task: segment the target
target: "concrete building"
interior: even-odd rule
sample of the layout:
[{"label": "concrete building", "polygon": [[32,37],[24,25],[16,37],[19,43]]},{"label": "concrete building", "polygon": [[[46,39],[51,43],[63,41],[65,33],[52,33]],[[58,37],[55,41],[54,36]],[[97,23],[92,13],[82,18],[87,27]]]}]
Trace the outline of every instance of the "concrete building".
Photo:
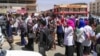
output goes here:
[{"label": "concrete building", "polygon": [[90,13],[96,15],[100,15],[100,0],[95,0],[95,1],[90,3]]},{"label": "concrete building", "polygon": [[57,14],[62,14],[70,16],[73,15],[86,16],[88,16],[88,5],[85,3],[75,3],[73,4],[64,4],[58,5],[54,5],[54,13]]},{"label": "concrete building", "polygon": [[[0,0],[0,10],[1,8],[4,12],[7,8],[8,9],[11,7],[15,9],[26,8],[28,12],[29,13],[36,12],[36,0]],[[0,12],[2,12],[1,10]]]}]

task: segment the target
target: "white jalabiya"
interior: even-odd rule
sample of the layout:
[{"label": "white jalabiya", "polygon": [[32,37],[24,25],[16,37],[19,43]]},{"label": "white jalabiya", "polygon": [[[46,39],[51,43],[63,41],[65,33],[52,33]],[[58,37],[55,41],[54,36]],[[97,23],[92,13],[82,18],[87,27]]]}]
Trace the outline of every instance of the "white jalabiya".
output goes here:
[{"label": "white jalabiya", "polygon": [[77,40],[76,41],[80,43],[83,43],[85,40],[84,32],[84,28],[82,27],[76,30]]},{"label": "white jalabiya", "polygon": [[73,34],[74,32],[72,27],[70,25],[69,27],[65,27],[64,32],[64,45],[70,46],[74,45],[74,41]]},{"label": "white jalabiya", "polygon": [[[91,26],[87,25],[84,27],[84,30],[87,34],[88,32],[90,36],[95,36],[95,32],[93,30]],[[83,43],[84,46],[91,46],[91,44],[92,44],[90,39],[89,41],[85,35],[86,40],[85,38],[85,41]]]}]

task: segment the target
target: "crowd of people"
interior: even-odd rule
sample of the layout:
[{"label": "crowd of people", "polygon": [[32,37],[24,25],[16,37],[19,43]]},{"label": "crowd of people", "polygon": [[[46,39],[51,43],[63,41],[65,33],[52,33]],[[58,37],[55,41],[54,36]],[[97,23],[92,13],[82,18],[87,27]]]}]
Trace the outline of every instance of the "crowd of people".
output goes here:
[{"label": "crowd of people", "polygon": [[[57,15],[51,14],[53,15],[47,14],[42,14],[38,16],[34,16],[34,14],[28,15],[29,14],[22,15],[16,18],[15,18],[11,15],[10,14],[7,16],[5,16],[3,25],[1,22],[3,22],[2,20],[0,23],[1,28],[2,32],[7,40],[11,48],[9,49],[12,50],[14,49],[13,42],[14,42],[13,38],[14,36],[12,35],[17,35],[18,30],[20,33],[21,40],[19,41],[21,41],[21,45],[28,49],[32,51],[34,51],[34,42],[37,43],[38,43],[39,51],[43,56],[46,56],[46,51],[50,50],[51,49],[55,50],[56,49],[56,45],[60,46],[61,47],[65,47],[65,56],[74,56],[74,52],[78,53],[77,54],[77,56],[81,56],[86,55],[86,56],[90,55],[91,51],[93,50],[98,53],[96,54],[99,56],[100,54],[100,46],[99,42],[100,43],[99,39],[100,35],[100,27],[99,23],[96,22],[95,19],[91,18],[83,18],[75,16],[65,17],[67,16],[61,15]],[[27,37],[27,40],[29,41],[26,41],[25,37]],[[2,44],[0,47],[1,48],[2,48]],[[56,40],[57,38],[57,42]]]}]

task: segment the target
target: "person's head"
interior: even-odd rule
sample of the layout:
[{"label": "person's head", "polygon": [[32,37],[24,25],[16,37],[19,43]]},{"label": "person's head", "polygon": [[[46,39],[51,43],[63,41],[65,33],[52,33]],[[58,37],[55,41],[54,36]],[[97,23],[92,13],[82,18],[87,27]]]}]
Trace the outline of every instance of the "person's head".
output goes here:
[{"label": "person's head", "polygon": [[22,15],[21,18],[23,20],[25,20],[25,16]]},{"label": "person's head", "polygon": [[89,21],[90,20],[86,19],[84,20],[86,25],[89,25]]},{"label": "person's head", "polygon": [[57,15],[53,14],[51,15],[52,19],[55,19],[57,17],[55,16]]},{"label": "person's head", "polygon": [[78,15],[75,15],[75,18],[78,18]]},{"label": "person's head", "polygon": [[74,30],[75,27],[74,22],[72,20],[68,19],[69,20],[66,20],[67,27],[71,26]]},{"label": "person's head", "polygon": [[76,20],[75,25],[75,27],[78,27],[79,23],[79,20]]},{"label": "person's head", "polygon": [[10,14],[8,14],[8,17],[11,18],[13,16]]},{"label": "person's head", "polygon": [[89,18],[89,24],[92,28],[94,31],[96,28],[97,24],[94,18]]},{"label": "person's head", "polygon": [[78,19],[81,20],[85,20],[82,18]]},{"label": "person's head", "polygon": [[64,15],[61,15],[61,18],[64,18]]},{"label": "person's head", "polygon": [[46,21],[42,20],[40,22],[41,27],[47,26],[46,25]]},{"label": "person's head", "polygon": [[97,23],[95,22],[92,24],[91,25],[92,29],[95,30],[97,26]]},{"label": "person's head", "polygon": [[26,12],[23,16],[26,18],[27,18],[29,14],[27,13]]},{"label": "person's head", "polygon": [[94,24],[95,20],[94,22],[94,18],[89,18],[89,25],[92,26],[90,25]]},{"label": "person's head", "polygon": [[83,20],[79,20],[78,28],[84,27],[85,25],[85,21]]},{"label": "person's head", "polygon": [[33,14],[32,12],[31,17],[34,17],[34,13]]},{"label": "person's head", "polygon": [[45,14],[42,14],[42,17],[45,18]]}]

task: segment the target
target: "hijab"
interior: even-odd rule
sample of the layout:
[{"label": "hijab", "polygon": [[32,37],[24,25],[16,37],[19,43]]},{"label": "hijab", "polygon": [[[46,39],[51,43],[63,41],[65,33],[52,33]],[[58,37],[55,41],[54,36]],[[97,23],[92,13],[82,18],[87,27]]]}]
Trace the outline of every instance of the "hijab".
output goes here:
[{"label": "hijab", "polygon": [[85,21],[81,19],[80,18],[78,28],[84,27],[85,25]]},{"label": "hijab", "polygon": [[71,20],[75,23],[76,22],[76,18],[68,18]]},{"label": "hijab", "polygon": [[74,30],[75,28],[75,26],[73,21],[69,19],[67,21],[68,28],[70,25]]}]

